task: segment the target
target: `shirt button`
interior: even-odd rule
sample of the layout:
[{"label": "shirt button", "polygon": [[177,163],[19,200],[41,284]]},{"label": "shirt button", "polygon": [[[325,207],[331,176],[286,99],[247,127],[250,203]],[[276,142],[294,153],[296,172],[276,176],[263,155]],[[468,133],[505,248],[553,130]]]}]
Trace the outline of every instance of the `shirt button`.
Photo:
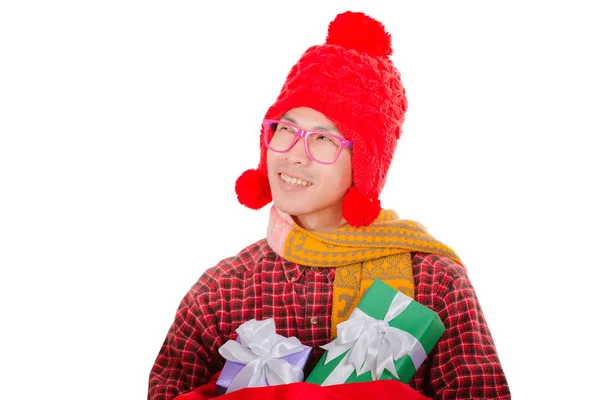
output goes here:
[{"label": "shirt button", "polygon": [[312,317],[310,321],[312,325],[313,324],[314,325],[318,323],[318,318],[316,317]]},{"label": "shirt button", "polygon": [[291,277],[290,279],[290,283],[291,281],[292,283],[296,281],[296,277]]}]

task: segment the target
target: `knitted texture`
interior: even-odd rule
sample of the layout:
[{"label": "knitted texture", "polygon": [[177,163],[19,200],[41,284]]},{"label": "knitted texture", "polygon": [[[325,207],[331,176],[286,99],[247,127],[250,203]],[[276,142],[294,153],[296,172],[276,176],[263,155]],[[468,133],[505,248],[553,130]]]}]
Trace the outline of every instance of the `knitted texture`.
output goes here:
[{"label": "knitted texture", "polygon": [[329,232],[317,232],[305,230],[296,224],[290,216],[273,207],[271,208],[267,239],[269,245],[275,252],[286,260],[302,265],[317,268],[335,267],[336,271],[333,289],[332,318],[331,323],[332,337],[336,337],[338,324],[346,320],[375,279],[379,279],[410,297],[414,298],[414,285],[411,252],[433,253],[448,257],[460,264],[460,259],[452,249],[437,240],[420,224],[414,221],[399,219],[397,213],[391,210],[381,210],[371,226],[356,228],[346,225]]},{"label": "knitted texture", "polygon": [[[381,23],[361,13],[347,12],[337,16],[330,24],[326,43],[310,47],[292,68],[275,102],[267,111],[264,119],[278,119],[291,109],[299,107],[309,107],[322,113],[335,124],[345,137],[353,142],[352,161],[353,185],[356,191],[352,200],[345,201],[343,216],[352,226],[365,226],[374,221],[378,214],[379,200],[401,131],[407,106],[407,101],[399,73],[389,58],[392,53],[390,36]],[[238,179],[238,187],[248,188],[246,193],[237,192],[241,203],[256,209],[258,203],[267,204],[271,199],[264,196],[265,190],[251,185],[242,184]],[[268,150],[262,140],[260,146],[260,162],[257,170],[245,171],[250,174],[267,176],[266,154]],[[262,195],[261,201],[244,202],[241,198]],[[250,178],[246,173],[246,180],[257,182],[257,178]]]}]

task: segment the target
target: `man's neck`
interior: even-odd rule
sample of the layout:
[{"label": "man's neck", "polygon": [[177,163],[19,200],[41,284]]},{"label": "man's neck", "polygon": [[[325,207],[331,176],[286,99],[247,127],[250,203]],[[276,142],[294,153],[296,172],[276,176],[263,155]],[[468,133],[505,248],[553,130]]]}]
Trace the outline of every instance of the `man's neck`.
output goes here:
[{"label": "man's neck", "polygon": [[324,232],[328,232],[335,229],[340,227],[346,224],[345,219],[341,218],[341,212],[339,216],[331,216],[328,218],[324,218],[320,215],[298,216],[293,216],[294,221],[301,227],[307,231]]}]

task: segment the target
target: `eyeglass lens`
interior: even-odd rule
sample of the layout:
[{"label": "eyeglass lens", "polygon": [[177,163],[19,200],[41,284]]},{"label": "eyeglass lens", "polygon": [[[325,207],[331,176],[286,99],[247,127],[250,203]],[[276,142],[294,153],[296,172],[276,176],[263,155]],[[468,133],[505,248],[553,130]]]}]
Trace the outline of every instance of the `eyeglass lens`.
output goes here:
[{"label": "eyeglass lens", "polygon": [[[336,160],[340,152],[341,144],[339,140],[333,136],[323,132],[311,132],[305,138],[309,155],[316,160],[325,163],[332,163]],[[267,125],[267,138],[271,138],[268,144],[271,149],[276,151],[283,152],[290,150],[294,143],[297,131],[295,127],[281,121],[278,124],[274,123]]]}]

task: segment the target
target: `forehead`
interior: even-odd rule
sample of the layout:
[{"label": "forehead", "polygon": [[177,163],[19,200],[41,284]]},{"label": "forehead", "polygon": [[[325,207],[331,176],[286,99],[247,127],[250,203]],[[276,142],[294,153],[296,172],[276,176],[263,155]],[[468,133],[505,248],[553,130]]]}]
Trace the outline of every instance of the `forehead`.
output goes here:
[{"label": "forehead", "polygon": [[313,109],[305,107],[301,107],[292,109],[285,113],[280,119],[291,123],[304,129],[335,133],[336,134],[342,136],[341,132],[337,128],[333,122],[328,119],[325,115]]}]

